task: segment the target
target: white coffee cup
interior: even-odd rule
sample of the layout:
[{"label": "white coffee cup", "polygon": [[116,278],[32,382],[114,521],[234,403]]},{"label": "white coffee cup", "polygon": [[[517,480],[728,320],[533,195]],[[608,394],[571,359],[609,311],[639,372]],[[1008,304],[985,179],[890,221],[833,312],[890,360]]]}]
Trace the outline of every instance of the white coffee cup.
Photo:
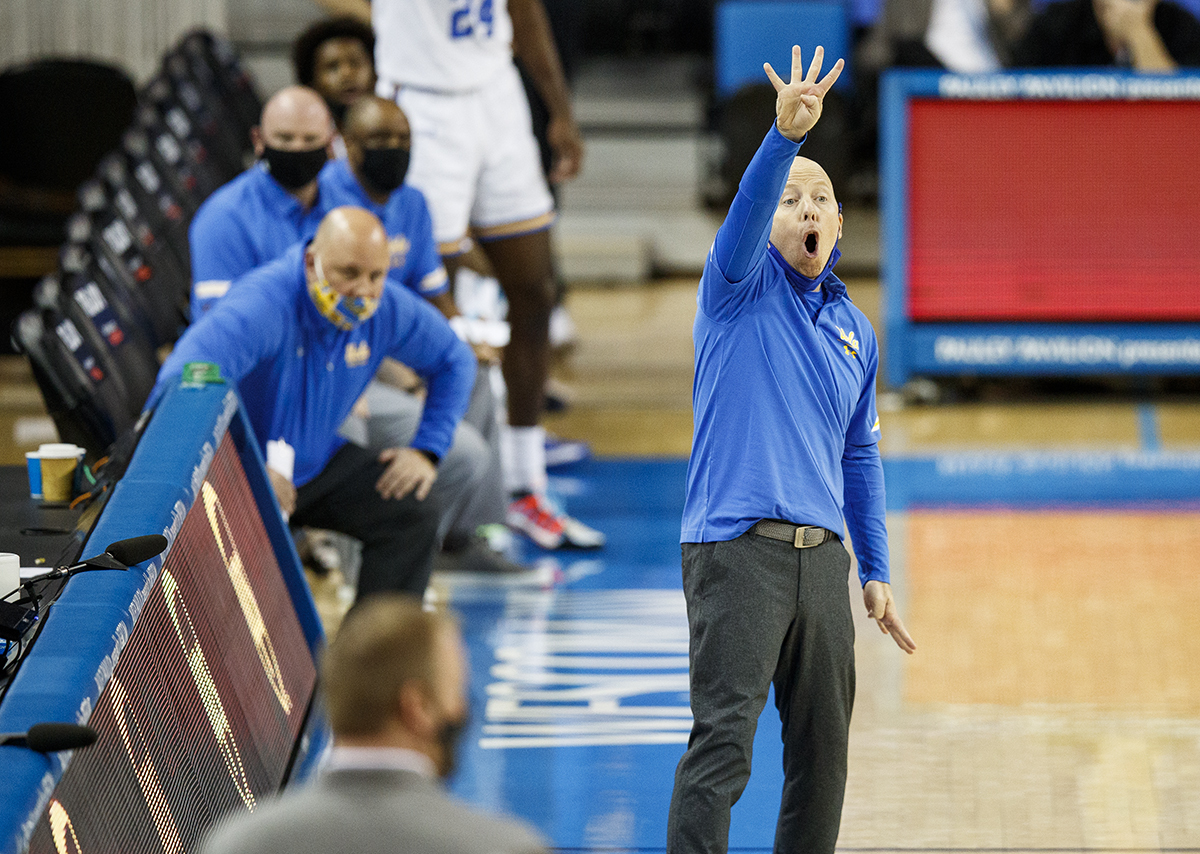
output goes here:
[{"label": "white coffee cup", "polygon": [[275,471],[291,483],[294,473],[295,451],[293,447],[282,439],[268,440],[266,446],[267,466]]},{"label": "white coffee cup", "polygon": [[12,553],[0,553],[0,599],[3,599],[20,588],[20,556]]}]

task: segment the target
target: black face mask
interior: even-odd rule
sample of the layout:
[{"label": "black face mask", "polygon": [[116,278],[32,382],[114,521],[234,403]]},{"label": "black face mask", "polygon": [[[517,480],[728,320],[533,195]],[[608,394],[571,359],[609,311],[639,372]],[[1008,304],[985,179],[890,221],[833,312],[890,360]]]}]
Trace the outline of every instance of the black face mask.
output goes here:
[{"label": "black face mask", "polygon": [[341,129],[345,116],[349,109],[349,105],[336,100],[326,100],[326,104],[334,120],[336,126]]},{"label": "black face mask", "polygon": [[364,178],[371,188],[381,192],[390,193],[403,184],[409,164],[410,152],[408,148],[394,147],[392,148],[364,148],[361,169]]},{"label": "black face mask", "polygon": [[322,167],[328,159],[326,145],[315,149],[300,151],[288,151],[265,147],[263,158],[272,177],[288,191],[296,191],[315,180]]},{"label": "black face mask", "polygon": [[446,719],[438,732],[437,739],[442,749],[441,760],[438,771],[442,779],[449,779],[453,774],[456,768],[458,744],[468,725],[468,718],[465,713],[460,719]]}]

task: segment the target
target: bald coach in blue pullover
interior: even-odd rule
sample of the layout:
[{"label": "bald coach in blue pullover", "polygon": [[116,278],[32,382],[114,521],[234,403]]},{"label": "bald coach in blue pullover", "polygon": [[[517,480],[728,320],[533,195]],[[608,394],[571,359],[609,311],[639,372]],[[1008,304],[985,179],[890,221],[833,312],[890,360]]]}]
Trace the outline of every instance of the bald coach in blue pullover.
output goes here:
[{"label": "bald coach in blue pullover", "polygon": [[755,727],[773,682],[783,730],[785,780],[774,851],[832,854],[838,834],[846,776],[848,731],[854,691],[853,624],[846,589],[850,558],[841,541],[844,521],[853,539],[868,613],[908,653],[916,649],[893,603],[889,582],[883,482],[874,391],[879,353],[872,328],[833,272],[843,220],[828,177],[818,164],[797,155],[802,140],[820,117],[824,96],[842,71],[841,59],[818,83],[823,53],[819,47],[806,76],[795,47],[789,84],[764,66],[777,92],[777,120],[748,168],[710,253],[700,282],[695,326],[694,436],[682,528],[683,583],[689,619],[691,700],[694,722],[687,750],[677,769],[668,825],[667,854],[723,854],[728,848],[730,810],[748,783]]},{"label": "bald coach in blue pullover", "polygon": [[[340,531],[363,541],[358,596],[384,589],[423,594],[430,574],[439,512],[429,492],[437,476],[436,465],[449,446],[456,426],[467,407],[475,375],[475,357],[432,306],[405,288],[384,286],[390,262],[387,237],[378,218],[362,208],[339,207],[326,214],[310,243],[298,243],[278,258],[239,278],[225,296],[185,332],[161,370],[149,402],[150,407],[190,361],[215,362],[226,379],[236,382],[259,445],[281,438],[295,449],[294,486],[269,469],[273,488],[293,523]],[[405,362],[426,381],[427,395],[419,426],[409,445],[372,453],[339,437],[338,429],[386,356]]]}]

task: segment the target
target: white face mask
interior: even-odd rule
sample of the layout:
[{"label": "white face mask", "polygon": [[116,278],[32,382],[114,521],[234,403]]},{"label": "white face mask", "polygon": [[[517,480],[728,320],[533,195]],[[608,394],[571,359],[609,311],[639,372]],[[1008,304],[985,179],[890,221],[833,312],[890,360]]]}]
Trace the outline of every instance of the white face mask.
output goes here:
[{"label": "white face mask", "polygon": [[371,317],[378,308],[379,299],[370,297],[350,297],[338,292],[330,286],[325,276],[320,256],[314,256],[316,279],[309,282],[309,293],[318,311],[340,329],[347,330],[352,329]]}]

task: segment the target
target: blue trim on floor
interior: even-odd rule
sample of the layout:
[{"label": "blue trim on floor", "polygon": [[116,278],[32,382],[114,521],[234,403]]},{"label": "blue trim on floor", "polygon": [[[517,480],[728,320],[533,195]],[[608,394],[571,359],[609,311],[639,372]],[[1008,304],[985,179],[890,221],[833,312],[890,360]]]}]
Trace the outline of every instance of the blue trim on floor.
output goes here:
[{"label": "blue trim on floor", "polygon": [[1131,450],[1127,451],[1077,451],[967,452],[929,457],[901,457],[884,459],[885,478],[889,510],[902,510],[908,507],[940,504],[1026,507],[1043,506],[1079,506],[1188,503],[1200,501],[1200,452],[1162,452]]},{"label": "blue trim on floor", "polygon": [[[1092,450],[967,451],[943,454],[885,457],[883,461],[889,511],[935,504],[1007,506],[1171,504],[1200,502],[1200,451],[1161,451],[1157,411],[1149,406],[1139,415],[1142,449]],[[551,478],[551,489],[577,518],[604,529],[605,518],[624,521],[654,513],[678,527],[684,493],[687,460],[669,459],[592,459]],[[645,542],[623,543],[618,540],[608,548],[645,548]]]}]

